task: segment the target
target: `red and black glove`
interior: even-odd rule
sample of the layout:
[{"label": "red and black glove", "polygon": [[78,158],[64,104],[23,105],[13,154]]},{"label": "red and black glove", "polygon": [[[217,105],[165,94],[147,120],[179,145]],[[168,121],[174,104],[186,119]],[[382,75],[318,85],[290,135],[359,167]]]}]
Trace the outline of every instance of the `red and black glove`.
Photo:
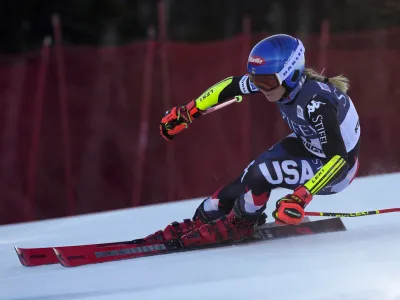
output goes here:
[{"label": "red and black glove", "polygon": [[197,118],[201,115],[201,111],[197,108],[194,100],[186,105],[175,107],[171,110],[166,112],[166,115],[162,118],[160,126],[160,134],[168,141],[173,139],[175,135],[182,131],[183,129],[188,128],[188,124],[192,123],[193,119]]},{"label": "red and black glove", "polygon": [[277,201],[276,206],[276,210],[272,211],[272,216],[275,218],[277,223],[293,225],[297,225],[301,223],[305,215],[304,209],[312,199],[312,195],[305,186],[300,186],[294,190],[293,194],[289,194],[282,198]]}]

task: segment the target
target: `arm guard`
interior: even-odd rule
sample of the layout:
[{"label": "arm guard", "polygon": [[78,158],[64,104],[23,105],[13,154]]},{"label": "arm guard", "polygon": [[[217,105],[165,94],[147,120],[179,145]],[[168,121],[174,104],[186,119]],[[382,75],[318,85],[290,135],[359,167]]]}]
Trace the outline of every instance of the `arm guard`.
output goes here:
[{"label": "arm guard", "polygon": [[217,83],[209,88],[203,93],[195,100],[196,106],[199,110],[205,110],[208,108],[221,103],[238,95],[252,94],[258,92],[258,89],[253,85],[251,83],[248,76],[244,75],[245,76],[237,76],[229,77]]}]

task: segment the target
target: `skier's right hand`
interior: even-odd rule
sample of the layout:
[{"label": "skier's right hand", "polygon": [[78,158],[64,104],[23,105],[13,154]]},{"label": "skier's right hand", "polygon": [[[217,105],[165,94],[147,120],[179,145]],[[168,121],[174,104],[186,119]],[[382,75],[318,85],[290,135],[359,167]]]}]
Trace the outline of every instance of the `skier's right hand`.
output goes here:
[{"label": "skier's right hand", "polygon": [[175,107],[171,110],[166,112],[166,115],[162,118],[160,126],[160,133],[164,139],[168,140],[168,141],[173,139],[175,135],[182,131],[183,129],[188,128],[188,124],[192,123],[193,119],[197,118],[201,115],[201,111],[197,108],[194,100],[189,103],[189,104],[181,106]]}]

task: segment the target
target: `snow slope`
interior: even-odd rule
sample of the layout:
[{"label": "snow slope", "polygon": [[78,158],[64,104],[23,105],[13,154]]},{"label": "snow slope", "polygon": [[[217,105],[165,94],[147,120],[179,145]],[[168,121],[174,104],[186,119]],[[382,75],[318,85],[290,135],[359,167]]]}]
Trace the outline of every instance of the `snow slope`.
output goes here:
[{"label": "snow slope", "polygon": [[[65,268],[57,265],[28,268],[22,267],[12,246],[37,247],[56,245],[108,242],[140,237],[162,228],[170,222],[191,216],[201,199],[77,217],[5,226],[0,226],[0,299],[14,300],[125,299],[252,299],[305,299],[309,300],[324,299],[369,299],[400,299],[400,214],[396,213],[343,219],[348,231],[344,232],[277,240],[251,245],[150,257],[74,268]],[[356,179],[347,190],[338,195],[316,197],[308,207],[309,211],[328,211],[353,212],[394,207],[400,207],[400,200],[395,188],[400,180],[400,173],[381,176]],[[277,199],[288,191],[282,189],[274,192],[272,197]],[[274,205],[272,200],[267,211],[270,215]]]}]

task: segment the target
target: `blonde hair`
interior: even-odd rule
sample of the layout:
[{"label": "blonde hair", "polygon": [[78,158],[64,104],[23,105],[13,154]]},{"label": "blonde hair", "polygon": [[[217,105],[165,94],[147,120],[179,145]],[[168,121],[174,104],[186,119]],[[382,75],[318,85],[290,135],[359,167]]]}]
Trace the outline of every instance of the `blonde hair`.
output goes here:
[{"label": "blonde hair", "polygon": [[329,78],[322,75],[323,71],[320,73],[310,68],[305,68],[304,70],[304,74],[305,74],[307,78],[315,80],[321,82],[328,82],[340,90],[344,93],[347,93],[350,87],[349,80],[349,79],[342,75],[340,75],[333,77],[329,77]]}]

